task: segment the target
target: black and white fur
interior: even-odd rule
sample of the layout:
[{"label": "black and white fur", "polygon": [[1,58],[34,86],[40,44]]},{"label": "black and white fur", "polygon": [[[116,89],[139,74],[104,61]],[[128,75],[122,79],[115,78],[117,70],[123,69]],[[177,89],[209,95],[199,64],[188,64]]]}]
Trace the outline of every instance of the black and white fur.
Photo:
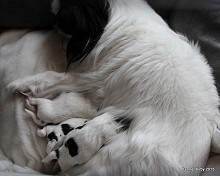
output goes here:
[{"label": "black and white fur", "polygon": [[[66,73],[47,72],[34,76],[14,81],[8,86],[9,90],[31,91],[36,96],[31,99],[30,105],[37,106],[37,111],[33,112],[30,107],[27,111],[40,126],[50,122],[58,123],[67,119],[80,117],[92,119],[83,128],[69,132],[58,149],[52,149],[45,161],[57,159],[62,171],[71,175],[98,175],[102,176],[115,175],[127,176],[132,175],[140,176],[181,175],[199,175],[200,171],[187,172],[185,168],[205,167],[212,142],[214,151],[219,152],[219,135],[217,128],[219,124],[219,100],[210,68],[201,54],[197,46],[191,43],[184,37],[172,31],[167,25],[152,9],[144,0],[61,0],[57,8],[58,27],[65,33],[71,36],[67,48],[67,53],[70,72]],[[89,108],[87,112],[81,111],[82,102],[89,102]],[[69,145],[78,150],[71,154]],[[54,96],[56,99],[46,99],[47,96]],[[78,95],[76,100],[74,94]]]}]

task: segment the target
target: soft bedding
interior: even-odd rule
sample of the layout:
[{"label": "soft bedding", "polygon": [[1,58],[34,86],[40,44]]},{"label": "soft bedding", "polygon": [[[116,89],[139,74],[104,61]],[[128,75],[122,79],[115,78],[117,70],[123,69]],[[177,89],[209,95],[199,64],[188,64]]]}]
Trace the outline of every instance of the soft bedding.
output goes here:
[{"label": "soft bedding", "polygon": [[[6,171],[26,173],[38,173],[33,171],[34,170],[46,173],[52,173],[54,165],[47,165],[42,163],[41,161],[46,155],[45,146],[46,148],[46,139],[38,137],[36,133],[37,127],[32,120],[28,117],[24,111],[24,102],[22,97],[7,94],[5,87],[9,83],[15,79],[29,75],[31,75],[42,72],[46,70],[52,70],[63,71],[65,66],[64,54],[62,37],[52,31],[11,30],[1,32],[0,39],[0,89],[1,93],[0,104],[0,134],[2,134],[0,137],[0,171],[2,172]],[[32,168],[32,170],[28,168]]]}]

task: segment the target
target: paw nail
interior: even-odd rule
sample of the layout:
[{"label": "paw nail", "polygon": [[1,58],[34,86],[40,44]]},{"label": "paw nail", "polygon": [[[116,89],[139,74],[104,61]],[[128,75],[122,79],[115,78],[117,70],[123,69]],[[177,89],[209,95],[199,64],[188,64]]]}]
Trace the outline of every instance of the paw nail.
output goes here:
[{"label": "paw nail", "polygon": [[36,108],[30,104],[29,100],[27,98],[25,101],[25,106],[29,109],[35,112],[36,112]]},{"label": "paw nail", "polygon": [[46,132],[42,129],[37,129],[37,135],[40,137],[45,137],[46,136]]},{"label": "paw nail", "polygon": [[45,163],[55,159],[57,159],[57,155],[55,151],[53,151],[47,155],[48,156],[41,161],[44,163]]},{"label": "paw nail", "polygon": [[28,94],[21,91],[18,91],[18,93],[22,94],[24,96],[29,97],[29,95]]}]

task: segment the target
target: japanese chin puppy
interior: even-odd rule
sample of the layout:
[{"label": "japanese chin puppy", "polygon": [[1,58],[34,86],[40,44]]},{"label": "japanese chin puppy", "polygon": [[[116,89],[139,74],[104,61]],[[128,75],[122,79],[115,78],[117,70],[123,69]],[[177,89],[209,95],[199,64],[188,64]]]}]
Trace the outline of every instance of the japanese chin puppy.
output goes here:
[{"label": "japanese chin puppy", "polygon": [[61,173],[65,173],[70,175],[97,176],[159,176],[200,175],[207,162],[210,150],[219,152],[220,142],[220,133],[218,127],[220,123],[219,106],[219,100],[210,67],[196,44],[190,42],[183,36],[172,31],[157,13],[143,0],[54,0],[53,9],[56,14],[58,29],[69,38],[66,50],[68,63],[66,73],[60,73],[51,71],[28,77],[19,79],[8,85],[8,90],[26,92],[32,95],[25,101],[28,105],[26,111],[33,119],[36,124],[43,126],[49,123],[57,124],[69,119],[79,118],[88,119],[85,124],[77,128],[69,130],[62,138],[61,142],[56,139],[52,141],[53,145],[48,149],[48,155],[42,162],[49,162],[56,159],[61,169]]}]

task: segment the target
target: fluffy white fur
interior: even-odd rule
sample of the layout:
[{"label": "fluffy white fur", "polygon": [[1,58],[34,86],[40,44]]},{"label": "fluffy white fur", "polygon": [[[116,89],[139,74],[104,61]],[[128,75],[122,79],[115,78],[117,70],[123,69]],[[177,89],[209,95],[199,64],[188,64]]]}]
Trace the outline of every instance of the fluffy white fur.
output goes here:
[{"label": "fluffy white fur", "polygon": [[[61,155],[58,161],[63,171],[70,175],[94,175],[98,176],[119,175],[124,176],[133,175],[148,176],[175,175],[200,175],[200,171],[186,171],[182,168],[204,168],[208,158],[213,135],[215,143],[215,150],[219,150],[217,127],[219,123],[219,101],[210,68],[207,64],[205,59],[200,53],[198,47],[190,43],[183,37],[173,32],[157,14],[142,0],[110,0],[110,17],[109,22],[95,49],[89,54],[81,66],[73,67],[73,72],[66,75],[56,73],[46,72],[32,77],[28,77],[11,83],[8,87],[9,90],[38,90],[37,96],[58,94],[60,90],[63,93],[51,101],[43,99],[32,99],[38,107],[42,107],[43,111],[33,112],[35,117],[47,122],[53,122],[53,116],[59,113],[60,121],[70,118],[71,107],[78,110],[79,106],[73,97],[68,101],[69,105],[65,107],[55,102],[73,93],[81,93],[83,102],[85,96],[92,102],[91,107],[98,107],[100,111],[85,127],[80,130],[69,133],[65,139],[74,138],[79,147],[79,155],[70,158],[64,145],[60,146]],[[122,116],[133,120],[128,131],[116,132],[120,128],[114,119]]]}]

